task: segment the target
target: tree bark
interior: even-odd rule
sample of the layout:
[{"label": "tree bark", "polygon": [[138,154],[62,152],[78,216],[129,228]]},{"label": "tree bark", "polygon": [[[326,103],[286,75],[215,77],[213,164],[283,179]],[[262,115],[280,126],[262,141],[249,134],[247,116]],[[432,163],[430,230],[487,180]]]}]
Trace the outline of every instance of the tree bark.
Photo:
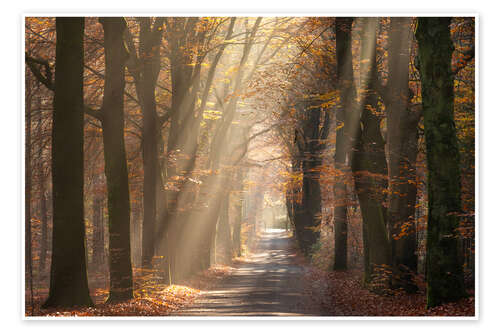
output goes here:
[{"label": "tree bark", "polygon": [[389,30],[388,67],[388,101],[386,101],[387,109],[387,140],[389,185],[388,204],[388,223],[391,239],[393,277],[393,287],[402,287],[409,292],[414,292],[418,289],[411,276],[417,271],[416,236],[415,209],[417,188],[416,183],[416,164],[418,133],[418,122],[420,118],[420,112],[411,111],[409,107],[409,67],[410,57],[409,53],[411,38],[411,24],[412,18],[400,17],[392,17]]},{"label": "tree bark", "polygon": [[92,262],[98,267],[104,264],[104,228],[102,206],[102,200],[99,194],[94,195],[92,207],[93,211],[93,251]]},{"label": "tree bark", "polygon": [[124,98],[125,76],[125,63],[127,56],[127,52],[124,46],[123,34],[126,27],[125,19],[118,17],[106,17],[98,19],[104,30],[105,68],[105,83],[102,109],[103,113],[103,119],[102,123],[104,148],[105,169],[108,196],[109,238],[110,292],[107,302],[117,302],[132,299],[133,295],[130,238],[130,203],[127,164],[124,136]]},{"label": "tree bark", "polygon": [[434,17],[418,18],[418,26],[416,34],[419,48],[418,54],[422,86],[422,99],[427,160],[427,175],[429,204],[427,242],[427,307],[433,307],[443,303],[456,300],[466,296],[463,273],[458,245],[458,239],[459,215],[461,211],[459,151],[453,114],[454,110],[454,82],[451,67],[453,45],[450,35],[450,18]]},{"label": "tree bark", "polygon": [[352,111],[354,96],[354,83],[352,61],[352,50],[351,33],[353,18],[347,17],[340,17],[336,19],[335,29],[336,35],[337,75],[340,87],[340,98],[341,104],[336,113],[336,140],[335,167],[341,174],[337,179],[334,189],[335,196],[334,221],[335,246],[333,270],[343,270],[347,269],[347,193],[346,180],[347,166],[346,162],[348,147],[346,119],[346,112]]},{"label": "tree bark", "polygon": [[319,180],[320,178],[320,172],[318,168],[321,166],[321,159],[312,161],[303,164],[303,170],[302,205],[303,209],[302,222],[302,250],[307,255],[311,255],[313,251],[313,246],[318,242],[320,234],[320,230],[319,230],[322,218],[321,197],[321,192]]},{"label": "tree bark", "polygon": [[317,101],[308,100],[301,103],[301,107],[303,107],[303,118],[299,120],[299,127],[296,131],[296,135],[295,144],[299,151],[300,165],[302,173],[302,199],[299,205],[296,217],[296,227],[299,244],[304,254],[308,256],[312,254],[313,246],[318,242],[320,234],[320,226],[322,219],[321,195],[320,180],[322,160],[321,154],[325,146],[323,141],[327,138],[329,131],[329,111],[314,106]]},{"label": "tree bark", "polygon": [[233,254],[237,257],[241,257],[241,229],[243,209],[243,192],[244,188],[243,179],[243,171],[241,168],[237,171],[236,182],[236,192],[235,197],[236,195],[235,213],[233,230],[232,239],[232,244]]},{"label": "tree bark", "polygon": [[40,197],[40,204],[41,224],[42,230],[41,230],[40,253],[40,257],[39,266],[38,270],[39,274],[43,274],[45,271],[48,243],[48,230],[47,207],[47,201],[45,191],[46,191],[45,186],[45,180],[42,178],[40,192],[41,192]]},{"label": "tree bark", "polygon": [[156,18],[152,27],[152,20],[148,17],[139,17],[138,21],[140,26],[139,45],[139,53],[137,53],[133,38],[128,28],[125,32],[125,38],[130,54],[126,65],[134,80],[136,92],[143,116],[142,131],[142,152],[144,172],[143,183],[143,209],[141,251],[143,268],[151,269],[153,264],[153,258],[155,251],[155,240],[157,221],[158,189],[163,188],[163,185],[158,168],[158,143],[161,137],[160,132],[161,125],[156,112],[156,99],[155,90],[160,68],[160,46],[163,34],[164,18]]},{"label": "tree bark", "polygon": [[143,268],[152,268],[152,260],[154,255],[155,247],[154,241],[157,215],[157,195],[158,171],[158,117],[156,109],[156,96],[155,92],[157,77],[156,64],[159,60],[159,45],[161,41],[161,37],[162,25],[156,24],[154,26],[158,31],[152,31],[150,18],[140,18],[140,53],[142,64],[142,75],[140,83],[140,88],[138,92],[141,96],[143,117],[143,126],[142,130],[143,148],[144,179],[143,188],[144,193],[143,202],[144,211],[143,218],[142,259]]},{"label": "tree bark", "polygon": [[55,89],[52,141],[53,220],[53,244],[49,295],[43,307],[66,306],[92,306],[92,301],[89,295],[85,248],[85,233],[83,201],[83,127],[84,119],[83,96],[83,46],[84,18],[74,17],[56,17],[56,56]]},{"label": "tree bark", "polygon": [[45,146],[43,138],[43,116],[41,108],[41,97],[38,95],[37,102],[38,109],[37,130],[37,137],[39,144],[37,158],[38,177],[39,187],[40,216],[41,226],[40,255],[38,273],[42,276],[45,270],[48,242],[48,227],[47,210],[46,187],[46,181],[44,169],[43,154]]},{"label": "tree bark", "polygon": [[221,210],[219,216],[217,231],[217,242],[218,246],[221,250],[221,254],[220,258],[217,262],[228,266],[231,262],[232,254],[231,229],[229,221],[229,192],[227,189],[223,192],[223,196],[221,206]]},{"label": "tree bark", "polygon": [[[363,18],[363,26],[360,62],[362,100],[361,107],[361,116],[358,123],[354,149],[352,155],[352,169],[354,174],[355,186],[359,201],[363,220],[364,267],[364,282],[368,285],[372,283],[375,274],[379,269],[388,268],[390,261],[390,252],[389,241],[386,228],[387,212],[383,203],[387,200],[383,191],[387,189],[387,164],[385,156],[384,143],[380,129],[381,118],[377,113],[377,96],[374,90],[376,75],[376,42],[378,18]],[[387,287],[379,285],[372,288],[376,289]],[[386,278],[381,275],[376,278]]]},{"label": "tree bark", "polygon": [[32,113],[32,89],[30,80],[28,78],[25,80],[26,88],[26,100],[25,119],[26,123],[25,126],[26,130],[25,137],[25,270],[26,268],[25,277],[25,287],[26,289],[30,288],[30,302],[33,310],[33,273],[32,250],[32,234],[31,217],[32,179],[31,153],[32,147],[32,131],[31,127]]}]

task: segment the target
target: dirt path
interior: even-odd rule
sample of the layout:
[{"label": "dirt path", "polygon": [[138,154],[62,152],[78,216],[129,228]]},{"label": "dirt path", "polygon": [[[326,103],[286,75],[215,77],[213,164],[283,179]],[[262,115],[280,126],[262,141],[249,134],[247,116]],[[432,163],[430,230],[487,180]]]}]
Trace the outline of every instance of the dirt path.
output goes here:
[{"label": "dirt path", "polygon": [[293,261],[295,254],[292,248],[291,240],[282,230],[271,230],[260,237],[257,247],[256,253],[250,257],[248,262],[242,263],[232,275],[222,281],[214,290],[206,292],[202,295],[191,305],[174,314],[174,316],[318,316],[323,314],[320,306],[315,304],[306,294],[305,289],[304,269]]}]

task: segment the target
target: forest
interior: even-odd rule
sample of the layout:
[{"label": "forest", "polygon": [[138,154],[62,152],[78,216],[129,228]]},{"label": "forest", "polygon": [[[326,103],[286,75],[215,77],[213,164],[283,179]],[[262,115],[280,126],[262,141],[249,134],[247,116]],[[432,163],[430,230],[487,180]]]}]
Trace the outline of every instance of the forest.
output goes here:
[{"label": "forest", "polygon": [[436,316],[475,317],[477,309],[476,233],[476,38],[475,17],[345,17],[268,16],[262,17],[131,17],[40,17],[24,17],[24,251],[24,317],[269,316],[396,316]]}]

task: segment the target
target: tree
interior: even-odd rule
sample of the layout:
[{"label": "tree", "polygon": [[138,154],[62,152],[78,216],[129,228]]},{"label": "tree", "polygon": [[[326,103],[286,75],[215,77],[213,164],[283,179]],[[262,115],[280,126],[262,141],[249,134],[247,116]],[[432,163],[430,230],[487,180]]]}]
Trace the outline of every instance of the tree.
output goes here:
[{"label": "tree", "polygon": [[[194,169],[198,144],[199,127],[202,117],[203,111],[197,112],[196,103],[200,86],[200,78],[201,64],[204,57],[198,45],[199,41],[204,41],[204,32],[197,29],[197,24],[200,18],[192,17],[188,18],[172,18],[166,23],[171,27],[166,36],[169,45],[170,75],[172,88],[170,126],[168,134],[167,155],[176,162],[167,164],[167,171],[168,179],[173,180],[180,191],[169,191],[168,198],[167,212],[161,216],[159,231],[156,236],[158,252],[167,259],[163,269],[170,281],[177,281],[183,274],[180,267],[184,264],[180,259],[178,254],[182,252],[180,240],[182,229],[186,228],[188,223],[186,223],[187,214],[178,211],[187,205],[192,204],[194,197],[189,191],[192,183],[186,179]],[[161,244],[158,240],[164,241],[166,235],[167,245]]]},{"label": "tree", "polygon": [[110,294],[107,302],[114,302],[126,300],[133,298],[132,274],[130,240],[130,206],[127,164],[124,137],[124,111],[123,107],[125,80],[125,62],[128,55],[124,45],[123,34],[126,27],[125,19],[118,17],[99,18],[104,30],[105,72],[105,82],[102,109],[102,123],[104,147],[105,169],[108,198],[110,269]]},{"label": "tree", "polygon": [[340,88],[340,100],[341,104],[336,113],[336,138],[335,161],[335,168],[342,173],[335,185],[335,196],[336,204],[334,210],[335,236],[334,263],[333,270],[342,270],[347,268],[347,207],[346,200],[347,190],[345,173],[347,172],[347,168],[346,164],[347,154],[350,150],[349,146],[348,127],[346,124],[346,112],[353,112],[353,108],[355,97],[354,83],[352,61],[352,43],[351,34],[353,18],[347,17],[338,17],[335,24],[336,44],[337,68],[337,78]]},{"label": "tree", "polygon": [[104,244],[104,234],[103,199],[100,193],[96,193],[95,192],[92,205],[93,215],[92,223],[93,221],[93,237],[92,235],[93,242],[92,246],[93,252],[92,259],[92,263],[96,264],[99,267],[104,264],[105,253]]},{"label": "tree", "polygon": [[[242,55],[239,61],[238,69],[232,80],[233,88],[232,94],[223,97],[228,102],[222,103],[223,115],[218,125],[215,129],[209,152],[209,160],[208,164],[212,172],[208,182],[207,190],[215,192],[213,199],[209,199],[207,219],[205,228],[207,229],[206,235],[201,242],[202,248],[208,256],[215,250],[214,246],[217,233],[217,228],[223,234],[224,244],[230,245],[228,234],[230,234],[229,223],[228,219],[225,215],[227,212],[227,205],[225,205],[229,199],[228,184],[232,177],[231,172],[221,172],[225,163],[229,165],[233,151],[231,143],[227,142],[231,127],[236,114],[237,104],[245,82],[245,71],[252,49],[256,42],[256,36],[263,17],[259,17],[255,21],[251,29],[247,29],[247,34],[244,42]],[[231,38],[233,26],[235,21],[231,21],[230,33],[229,32],[225,39]],[[248,75],[251,76],[257,65],[257,60],[252,69]],[[206,257],[204,262],[209,262],[209,257]],[[222,211],[225,216],[220,217]],[[260,52],[264,52],[265,48]]]},{"label": "tree", "polygon": [[409,53],[412,33],[411,28],[411,18],[399,17],[391,17],[389,30],[388,63],[388,82],[385,90],[387,115],[387,146],[389,187],[388,202],[388,226],[390,233],[392,265],[394,272],[393,287],[402,287],[410,292],[414,292],[418,289],[412,279],[412,274],[416,274],[417,268],[415,208],[417,191],[416,180],[416,165],[418,133],[418,123],[421,117],[421,112],[410,107],[409,69],[410,57]]},{"label": "tree", "polygon": [[[45,172],[45,168],[43,154],[45,146],[45,141],[43,138],[43,115],[41,103],[41,96],[38,94],[37,103],[38,110],[37,125],[37,131],[36,135],[39,142],[37,156],[37,166],[38,170],[37,175],[39,185],[40,219],[42,225],[40,245],[40,255],[38,271],[41,275],[45,270],[48,244],[48,229],[46,189],[46,184],[47,176]],[[38,88],[40,89],[39,83],[37,83]]]},{"label": "tree", "polygon": [[56,29],[57,33],[56,48],[55,86],[52,143],[53,223],[53,235],[51,273],[49,296],[43,306],[47,307],[64,306],[92,306],[92,301],[89,295],[87,276],[85,244],[85,228],[83,218],[83,120],[84,116],[83,97],[83,46],[84,18],[78,17],[57,17],[56,22]]},{"label": "tree", "polygon": [[245,176],[242,168],[239,168],[236,175],[235,196],[235,218],[232,236],[232,247],[234,256],[239,257],[242,255],[241,249],[241,234],[243,207],[243,202],[244,198],[243,193],[244,187],[243,180]]},{"label": "tree", "polygon": [[33,306],[33,271],[32,248],[32,231],[31,220],[32,216],[31,209],[32,187],[32,171],[31,164],[32,132],[31,128],[32,126],[31,122],[32,116],[32,96],[33,96],[31,83],[27,75],[25,79],[26,89],[26,99],[25,130],[26,128],[25,137],[25,222],[25,267],[27,275],[27,283],[25,283],[25,287],[30,286],[31,306]]},{"label": "tree", "polygon": [[453,301],[466,296],[463,277],[463,271],[458,246],[458,237],[459,215],[461,211],[459,153],[456,132],[453,115],[454,97],[454,83],[451,65],[453,46],[450,34],[450,27],[451,17],[425,17],[418,19],[416,35],[418,43],[419,70],[421,75],[422,87],[422,99],[425,139],[427,158],[427,174],[429,205],[427,240],[427,307],[433,307],[445,302]]},{"label": "tree", "polygon": [[352,169],[355,181],[355,187],[361,210],[363,222],[364,276],[365,284],[370,284],[377,269],[390,265],[390,252],[388,235],[386,230],[387,212],[383,203],[385,199],[384,191],[387,187],[387,166],[384,148],[384,142],[380,128],[381,117],[378,111],[378,97],[374,89],[376,81],[377,70],[376,63],[376,38],[378,22],[378,18],[363,18],[362,42],[360,54],[361,95],[361,115],[355,123],[354,145],[352,155]]},{"label": "tree", "polygon": [[325,147],[325,141],[328,136],[330,123],[329,111],[316,106],[317,101],[307,101],[299,105],[303,107],[302,114],[303,118],[299,120],[299,126],[296,130],[295,139],[295,143],[298,149],[301,163],[302,177],[302,197],[298,213],[298,218],[296,222],[297,234],[302,251],[307,255],[312,254],[312,247],[316,244],[319,239],[320,233],[320,226],[322,218],[320,178],[320,168],[322,164],[322,153]]},{"label": "tree", "polygon": [[139,53],[138,55],[129,29],[125,30],[127,46],[130,52],[130,57],[127,66],[134,79],[136,92],[143,116],[142,133],[142,144],[144,175],[143,182],[143,205],[144,209],[143,220],[142,247],[142,264],[144,268],[152,268],[152,261],[154,254],[154,239],[157,215],[157,187],[161,182],[158,167],[158,146],[160,122],[157,112],[156,93],[156,86],[160,69],[160,44],[162,39],[164,18],[155,18],[153,25],[150,17],[142,17],[138,19],[140,27],[139,42]]}]

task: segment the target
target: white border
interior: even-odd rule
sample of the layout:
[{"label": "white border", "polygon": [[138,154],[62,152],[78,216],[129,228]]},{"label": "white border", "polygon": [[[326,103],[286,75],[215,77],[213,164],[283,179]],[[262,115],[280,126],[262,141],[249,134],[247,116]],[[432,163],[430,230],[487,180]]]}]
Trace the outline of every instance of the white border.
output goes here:
[{"label": "white border", "polygon": [[[21,174],[19,175],[21,187],[20,207],[21,223],[21,253],[18,260],[21,271],[22,284],[19,289],[21,293],[21,319],[28,321],[77,320],[175,320],[185,321],[198,320],[207,321],[234,320],[295,321],[299,320],[314,321],[320,321],[345,320],[349,321],[369,320],[382,321],[389,320],[393,321],[404,320],[426,321],[459,320],[473,321],[479,319],[479,304],[480,300],[479,279],[480,264],[479,259],[480,246],[479,214],[479,144],[478,140],[479,118],[479,64],[481,52],[479,50],[479,39],[480,35],[479,14],[475,12],[448,12],[430,13],[415,11],[410,12],[404,11],[391,12],[374,10],[369,13],[334,11],[285,11],[280,10],[252,11],[230,10],[224,11],[208,9],[199,11],[181,10],[145,12],[139,11],[126,11],[122,12],[114,11],[64,11],[60,12],[48,11],[32,11],[21,14],[19,33],[21,42],[19,50],[21,71],[20,82],[21,87],[20,92],[21,105],[20,116],[21,129],[20,138],[20,152]],[[25,168],[24,161],[25,137],[24,133],[25,123],[24,111],[25,107],[25,94],[24,79],[25,75],[24,56],[25,39],[24,28],[24,21],[26,17],[37,16],[98,16],[104,16],[236,16],[289,17],[316,16],[320,17],[331,16],[353,16],[358,17],[375,16],[379,17],[390,16],[450,16],[475,17],[475,27],[476,31],[475,42],[475,125],[475,193],[476,197],[475,208],[476,254],[475,259],[475,317],[398,317],[391,316],[337,317],[257,317],[253,316],[235,317],[216,316],[206,317],[201,316],[185,317],[174,317],[170,316],[154,317],[131,316],[127,317],[25,317],[25,299],[24,288],[25,282],[24,259],[25,255],[24,236],[25,231],[24,218],[24,189],[25,183],[24,176]]]}]

